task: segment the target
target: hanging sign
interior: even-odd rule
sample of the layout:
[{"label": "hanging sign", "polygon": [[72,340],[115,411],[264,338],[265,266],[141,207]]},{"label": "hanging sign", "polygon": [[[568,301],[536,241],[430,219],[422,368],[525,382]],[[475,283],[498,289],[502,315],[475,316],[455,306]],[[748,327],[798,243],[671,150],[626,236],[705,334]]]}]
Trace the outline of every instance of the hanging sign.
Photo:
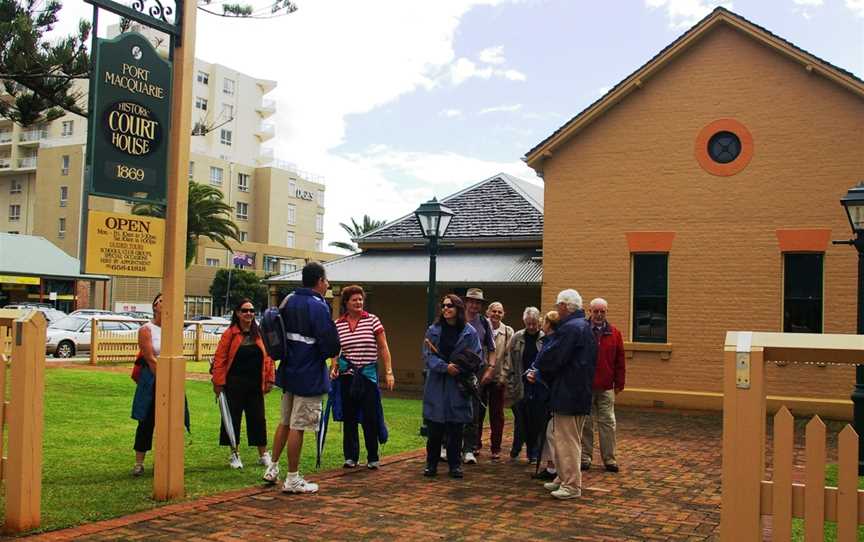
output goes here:
[{"label": "hanging sign", "polygon": [[170,127],[171,79],[171,63],[160,57],[145,36],[132,32],[122,34],[113,40],[97,40],[96,65],[91,85],[94,92],[91,129],[87,139],[92,151],[88,172],[90,194],[133,201],[164,204],[166,200],[168,148],[168,135]]},{"label": "hanging sign", "polygon": [[120,276],[149,277],[162,277],[165,240],[165,219],[152,217],[90,210],[88,216],[87,241],[84,273]]}]

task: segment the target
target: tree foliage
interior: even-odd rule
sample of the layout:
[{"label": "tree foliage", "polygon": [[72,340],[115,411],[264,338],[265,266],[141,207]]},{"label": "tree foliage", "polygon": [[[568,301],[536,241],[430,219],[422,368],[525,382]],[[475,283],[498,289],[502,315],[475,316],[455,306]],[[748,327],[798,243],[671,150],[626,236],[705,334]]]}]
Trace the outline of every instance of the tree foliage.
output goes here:
[{"label": "tree foliage", "polygon": [[[240,232],[238,227],[231,217],[234,208],[225,202],[223,194],[218,188],[190,181],[189,186],[186,255],[186,266],[191,265],[197,255],[198,241],[200,237],[205,237],[221,245],[229,251],[234,251],[228,240],[240,241]],[[164,218],[165,208],[160,205],[145,203],[134,204],[132,210],[133,214],[160,217]]]},{"label": "tree foliage", "polygon": [[361,223],[358,224],[352,216],[351,220],[351,224],[339,223],[341,228],[348,233],[351,243],[336,241],[329,243],[330,246],[336,247],[354,253],[358,252],[359,248],[353,242],[358,238],[365,234],[370,232],[386,224],[387,220],[379,220],[373,219],[364,214]]},{"label": "tree foliage", "polygon": [[219,268],[208,291],[214,299],[215,307],[223,307],[226,314],[244,298],[252,299],[255,307],[259,309],[267,306],[267,288],[258,276],[253,272],[240,269],[232,269],[230,275],[230,291],[228,295],[229,300],[228,307],[224,309],[228,281],[229,270]]}]

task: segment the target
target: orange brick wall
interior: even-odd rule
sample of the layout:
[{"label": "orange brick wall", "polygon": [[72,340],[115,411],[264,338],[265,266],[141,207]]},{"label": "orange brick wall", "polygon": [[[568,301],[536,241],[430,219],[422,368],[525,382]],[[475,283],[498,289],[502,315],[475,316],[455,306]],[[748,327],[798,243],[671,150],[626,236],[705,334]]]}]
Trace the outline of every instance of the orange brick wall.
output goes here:
[{"label": "orange brick wall", "polygon": [[[610,320],[630,336],[630,257],[625,231],[675,231],[669,259],[668,341],[672,344],[671,358],[663,362],[656,352],[636,352],[628,367],[629,387],[721,392],[721,356],[726,330],[782,331],[782,258],[775,231],[782,228],[829,228],[834,239],[849,238],[849,227],[838,199],[864,175],[864,99],[814,74],[736,31],[721,25],[690,49],[545,160],[544,308],[552,307],[556,293],[566,287],[577,288],[586,300],[603,295],[610,303]],[[755,152],[748,167],[732,177],[713,176],[701,169],[694,157],[694,141],[703,126],[719,118],[733,118],[744,124],[753,135]],[[824,262],[824,332],[851,333],[855,332],[856,258],[851,246],[828,246]],[[797,366],[775,367],[768,368],[768,394],[848,399],[855,378],[852,368]]]}]

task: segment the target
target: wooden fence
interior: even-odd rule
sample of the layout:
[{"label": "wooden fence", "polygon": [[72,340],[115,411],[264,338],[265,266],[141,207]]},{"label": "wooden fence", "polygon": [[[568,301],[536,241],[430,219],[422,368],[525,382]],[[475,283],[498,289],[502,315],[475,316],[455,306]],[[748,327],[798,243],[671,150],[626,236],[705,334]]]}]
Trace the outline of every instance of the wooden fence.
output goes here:
[{"label": "wooden fence", "polygon": [[[38,311],[21,311],[0,309],[0,338],[11,337],[11,354],[15,363],[7,365],[7,355],[0,350],[0,439],[0,475],[5,491],[5,518],[3,530],[8,533],[16,533],[36,528],[40,525],[44,378],[46,327],[44,316]],[[11,380],[7,395],[7,371],[11,367]],[[4,441],[8,444],[4,450]]]},{"label": "wooden fence", "polygon": [[864,336],[852,335],[764,333],[758,332],[728,332],[726,339],[724,358],[723,441],[721,540],[740,542],[762,540],[762,516],[772,516],[772,541],[786,541],[792,538],[792,518],[804,518],[805,537],[808,542],[824,540],[824,521],[837,522],[837,541],[856,541],[858,524],[864,524],[864,491],[858,490],[858,435],[848,424],[839,435],[838,458],[838,487],[825,487],[826,447],[826,426],[817,415],[807,424],[805,434],[805,483],[793,482],[794,419],[785,405],[774,416],[773,455],[773,477],[765,481],[766,401],[764,364],[769,361],[851,364],[864,361]]},{"label": "wooden fence", "polygon": [[[106,317],[104,318],[92,318],[91,327],[90,364],[94,365],[104,362],[113,362],[134,361],[138,353],[137,333],[128,331],[113,331],[104,329],[99,323],[110,322],[127,322],[131,320]],[[183,332],[183,354],[187,360],[197,361],[210,359],[214,355],[221,335],[206,332],[204,328],[225,324],[217,321],[185,321],[184,328],[193,325],[195,329],[189,329]],[[136,320],[143,324],[147,320]]]}]

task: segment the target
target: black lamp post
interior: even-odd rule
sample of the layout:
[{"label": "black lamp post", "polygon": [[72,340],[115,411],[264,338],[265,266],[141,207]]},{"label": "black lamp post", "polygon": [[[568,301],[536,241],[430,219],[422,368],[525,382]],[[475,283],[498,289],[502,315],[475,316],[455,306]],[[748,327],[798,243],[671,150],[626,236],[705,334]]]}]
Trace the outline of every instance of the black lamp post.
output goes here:
[{"label": "black lamp post", "polygon": [[439,247],[438,242],[440,238],[444,236],[448,226],[455,213],[450,209],[440,203],[434,198],[424,203],[414,212],[420,226],[422,234],[427,240],[427,248],[430,258],[427,292],[427,326],[432,324],[435,314],[436,298],[435,294],[436,286],[436,259]]},{"label": "black lamp post", "polygon": [[[857,322],[857,334],[864,335],[864,280],[864,180],[856,186],[850,189],[841,201],[848,218],[855,238],[841,243],[850,244],[857,248],[858,256]],[[859,476],[864,474],[864,365],[856,365],[856,384],[851,396],[853,402],[854,420],[854,427],[859,436]]]}]

